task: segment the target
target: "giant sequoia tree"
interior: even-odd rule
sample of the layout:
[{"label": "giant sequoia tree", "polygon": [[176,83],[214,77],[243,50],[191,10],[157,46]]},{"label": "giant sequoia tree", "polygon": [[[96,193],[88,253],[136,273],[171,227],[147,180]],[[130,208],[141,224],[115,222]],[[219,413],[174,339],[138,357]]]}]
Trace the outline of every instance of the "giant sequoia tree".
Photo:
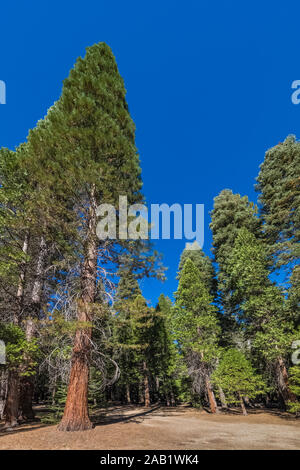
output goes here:
[{"label": "giant sequoia tree", "polygon": [[65,192],[70,196],[69,209],[76,212],[80,237],[77,248],[82,261],[80,273],[81,283],[77,306],[77,318],[81,325],[75,334],[70,381],[64,415],[59,430],[80,430],[92,428],[88,413],[87,398],[93,314],[99,268],[99,242],[96,236],[96,208],[101,203],[108,202],[117,205],[119,194],[126,195],[130,204],[141,200],[140,190],[141,185],[139,161],[134,141],[134,125],[128,112],[123,81],[119,74],[115,59],[109,47],[104,42],[88,48],[84,59],[79,58],[64,83],[61,98],[49,112],[45,125],[40,127],[39,141],[44,143],[43,155],[45,159],[52,158],[57,168],[56,175],[59,180],[59,170],[64,180]]}]

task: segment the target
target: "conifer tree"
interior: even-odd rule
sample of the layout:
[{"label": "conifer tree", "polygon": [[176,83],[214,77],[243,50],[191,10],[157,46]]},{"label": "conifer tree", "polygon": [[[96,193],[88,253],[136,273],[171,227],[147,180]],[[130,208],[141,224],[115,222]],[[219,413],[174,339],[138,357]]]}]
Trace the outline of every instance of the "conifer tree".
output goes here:
[{"label": "conifer tree", "polygon": [[293,319],[285,307],[284,296],[278,287],[270,281],[269,277],[267,252],[264,244],[245,228],[239,230],[231,255],[227,261],[231,279],[235,287],[235,301],[240,305],[240,320],[245,327],[248,336],[256,353],[269,363],[273,363],[275,367],[278,390],[284,403],[293,398],[288,385],[288,374],[285,358],[290,351],[293,335]]},{"label": "conifer tree", "polygon": [[[28,278],[32,272],[32,263],[29,252],[32,242],[30,244],[30,236],[37,224],[30,210],[36,192],[30,190],[28,174],[22,167],[20,163],[24,153],[26,153],[26,147],[22,145],[14,152],[4,149],[0,149],[0,177],[1,181],[0,198],[0,276],[1,282],[0,321],[13,324],[17,328],[21,327],[29,303],[26,288],[28,284]],[[8,372],[7,397],[4,412],[6,428],[18,425],[20,400],[19,393],[20,381],[29,382],[31,373],[26,374],[24,367],[22,378],[20,378],[21,361],[18,366],[9,368]],[[31,361],[28,355],[28,367]],[[29,342],[33,338],[27,337]]]},{"label": "conifer tree", "polygon": [[227,268],[228,260],[230,254],[239,229],[245,227],[259,238],[260,234],[260,227],[261,223],[257,216],[257,209],[255,205],[249,201],[247,196],[240,196],[240,194],[234,194],[230,189],[224,189],[214,200],[214,206],[211,215],[211,221],[210,228],[212,231],[214,260],[217,264],[217,277],[218,301],[221,313],[222,334],[224,346],[231,345],[242,340],[242,333],[236,320],[238,313],[238,305],[235,301],[234,294],[234,287]]},{"label": "conifer tree", "polygon": [[139,366],[139,360],[136,349],[135,324],[129,304],[134,301],[137,297],[141,295],[141,291],[136,278],[129,267],[120,270],[120,277],[114,307],[116,314],[114,318],[114,336],[113,340],[115,357],[120,369],[120,378],[117,386],[123,388],[123,393],[126,403],[130,404],[132,400],[132,386],[138,386],[140,377]]},{"label": "conifer tree", "polygon": [[89,417],[87,396],[93,315],[93,305],[95,301],[97,279],[98,251],[99,244],[96,237],[96,209],[98,204],[105,202],[113,203],[117,206],[120,194],[128,196],[128,203],[141,201],[142,197],[140,193],[141,183],[139,161],[134,141],[134,125],[128,112],[123,81],[119,74],[114,56],[107,44],[101,43],[88,48],[84,59],[79,58],[64,83],[62,95],[53,112],[48,113],[55,142],[50,143],[50,151],[54,145],[55,157],[64,170],[68,186],[73,185],[73,190],[76,196],[75,204],[80,207],[79,221],[85,235],[82,251],[83,261],[81,273],[81,292],[78,304],[77,315],[79,321],[86,324],[86,328],[81,328],[76,331],[68,393],[64,415],[59,430],[84,430],[92,427]]},{"label": "conifer tree", "polygon": [[252,399],[261,394],[265,394],[266,386],[262,378],[254,370],[250,362],[241,351],[234,349],[228,349],[223,355],[217,368],[212,375],[212,381],[217,387],[217,394],[218,392],[218,387],[221,387],[225,394],[227,402],[233,404],[240,404],[244,415],[247,415],[247,412],[244,401],[245,397]]},{"label": "conifer tree", "polygon": [[173,322],[176,339],[179,343],[180,349],[186,360],[191,375],[193,375],[193,380],[200,382],[199,386],[204,385],[210,405],[211,412],[217,412],[217,407],[216,402],[210,379],[210,375],[218,356],[218,341],[220,332],[220,328],[218,323],[216,307],[212,303],[213,299],[201,277],[199,271],[191,259],[187,259],[183,267],[180,278],[178,288],[175,294],[176,301],[173,313]]},{"label": "conifer tree", "polygon": [[292,401],[288,402],[288,407],[290,412],[296,413],[297,417],[300,411],[300,369],[299,364],[290,368],[289,372],[290,376],[290,388],[292,393],[297,397],[297,401]]},{"label": "conifer tree", "polygon": [[153,374],[156,380],[156,391],[159,400],[164,399],[167,405],[175,405],[178,385],[177,360],[177,349],[175,343],[175,337],[172,328],[172,303],[170,299],[161,294],[156,307],[156,316],[154,320],[152,347],[153,352],[152,359]]},{"label": "conifer tree", "polygon": [[195,265],[198,269],[200,273],[201,278],[209,290],[211,295],[214,297],[216,296],[216,284],[215,273],[213,265],[211,259],[207,256],[205,254],[201,248],[196,249],[194,244],[193,249],[189,249],[186,247],[183,251],[181,255],[178,269],[178,273],[177,277],[179,280],[184,265],[187,259],[191,259]]},{"label": "conifer tree", "polygon": [[128,304],[133,324],[135,341],[135,348],[139,365],[140,375],[142,381],[140,384],[140,390],[142,391],[143,399],[145,407],[149,407],[151,402],[151,384],[153,381],[153,357],[155,353],[153,338],[155,327],[155,321],[158,315],[154,308],[149,307],[143,296],[139,295],[132,301]]},{"label": "conifer tree", "polygon": [[300,255],[300,191],[299,187],[300,171],[300,144],[294,136],[288,136],[283,143],[280,143],[266,152],[264,161],[261,165],[259,174],[257,179],[258,183],[256,188],[259,193],[259,201],[261,205],[261,214],[264,224],[263,226],[264,234],[269,252],[274,257],[277,267],[286,266],[290,272],[299,261]]}]

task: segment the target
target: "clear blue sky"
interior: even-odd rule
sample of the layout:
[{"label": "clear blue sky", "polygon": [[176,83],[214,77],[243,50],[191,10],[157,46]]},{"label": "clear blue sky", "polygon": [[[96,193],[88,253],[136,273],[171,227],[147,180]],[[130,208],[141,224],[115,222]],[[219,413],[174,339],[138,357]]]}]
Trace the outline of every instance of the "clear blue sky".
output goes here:
[{"label": "clear blue sky", "polygon": [[[224,188],[248,195],[252,201],[256,199],[253,184],[266,149],[283,140],[290,132],[299,136],[300,107],[291,103],[291,83],[300,78],[299,18],[300,2],[264,1],[150,1],[52,1],[22,1],[2,3],[0,9],[1,24],[0,33],[1,46],[0,77],[7,84],[7,105],[0,105],[0,145],[13,148],[25,139],[29,128],[34,126],[60,94],[62,83],[78,56],[84,56],[86,46],[104,40],[113,50],[126,85],[130,110],[137,127],[137,144],[141,157],[145,195],[148,203],[205,203],[205,251],[210,254],[211,238],[208,225],[214,197]],[[165,265],[169,267],[168,280],[164,285],[155,281],[143,281],[144,296],[154,303],[162,291],[171,296],[177,285],[175,278],[180,254],[184,246],[184,241],[160,241],[156,245],[164,254]]]}]

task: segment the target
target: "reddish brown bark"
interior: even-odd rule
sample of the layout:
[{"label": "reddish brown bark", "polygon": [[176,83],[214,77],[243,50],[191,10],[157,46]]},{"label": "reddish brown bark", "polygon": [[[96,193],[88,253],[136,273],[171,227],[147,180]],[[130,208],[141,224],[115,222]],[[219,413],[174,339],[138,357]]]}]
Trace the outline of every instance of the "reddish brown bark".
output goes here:
[{"label": "reddish brown bark", "polygon": [[[72,362],[66,403],[63,417],[58,427],[59,431],[74,431],[87,430],[93,427],[89,417],[88,404],[89,363],[91,347],[91,327],[87,325],[83,325],[76,330],[72,355]],[[85,248],[85,255],[81,277],[81,298],[78,304],[77,315],[78,322],[88,323],[92,323],[92,305],[95,299],[97,268],[96,224],[96,204],[94,195],[92,191],[90,200],[90,204],[87,223],[87,238]]]},{"label": "reddish brown bark", "polygon": [[285,362],[281,356],[277,360],[276,367],[276,371],[278,387],[284,406],[286,407],[287,402],[289,401],[293,402],[297,401],[297,397],[292,393],[289,387],[289,380],[287,370],[285,363]]},{"label": "reddish brown bark", "polygon": [[144,360],[143,364],[144,376],[144,403],[145,407],[149,407],[150,405],[150,396],[149,385],[148,370],[146,362]]},{"label": "reddish brown bark", "polygon": [[33,409],[32,399],[34,391],[34,383],[32,377],[27,376],[21,377],[20,384],[20,409],[19,420],[34,420],[35,416]]},{"label": "reddish brown bark", "polygon": [[7,387],[8,373],[7,371],[3,369],[2,371],[0,368],[0,420],[2,420],[4,416],[4,414],[3,416],[5,404],[7,392]]},{"label": "reddish brown bark", "polygon": [[211,413],[217,413],[219,412],[216,401],[215,397],[211,384],[210,380],[207,376],[206,381],[206,388],[209,402],[210,408]]},{"label": "reddish brown bark", "polygon": [[8,375],[8,390],[4,410],[5,428],[9,428],[13,427],[18,426],[19,402],[19,371],[15,369],[10,369]]}]

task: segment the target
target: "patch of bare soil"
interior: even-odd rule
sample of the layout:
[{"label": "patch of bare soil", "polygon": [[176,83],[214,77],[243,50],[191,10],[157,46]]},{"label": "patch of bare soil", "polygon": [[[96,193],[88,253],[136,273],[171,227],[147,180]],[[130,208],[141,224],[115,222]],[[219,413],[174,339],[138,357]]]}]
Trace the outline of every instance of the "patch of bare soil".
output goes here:
[{"label": "patch of bare soil", "polygon": [[224,413],[217,415],[212,415],[204,411],[198,411],[189,407],[181,406],[174,408],[166,408],[155,406],[148,408],[129,406],[115,406],[106,410],[100,409],[94,417],[95,429],[84,432],[59,432],[56,425],[48,426],[39,422],[29,423],[11,431],[3,431],[0,427],[0,449],[34,449],[77,449],[96,450],[133,449],[176,450],[233,449],[300,449],[300,421],[287,414],[275,410],[251,411],[248,417],[244,417],[238,412]]}]

